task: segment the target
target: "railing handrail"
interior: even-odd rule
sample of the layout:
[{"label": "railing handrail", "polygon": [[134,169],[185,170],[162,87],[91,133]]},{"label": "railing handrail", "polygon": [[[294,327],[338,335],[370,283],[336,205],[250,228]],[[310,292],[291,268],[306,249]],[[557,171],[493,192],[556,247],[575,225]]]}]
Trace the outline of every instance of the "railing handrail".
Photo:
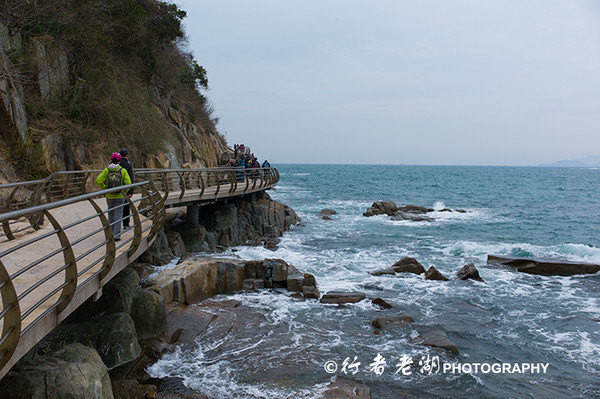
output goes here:
[{"label": "railing handrail", "polygon": [[0,223],[7,220],[18,218],[29,214],[47,211],[81,201],[84,201],[92,198],[133,188],[141,186],[149,183],[149,181],[145,181],[132,184],[120,186],[113,188],[102,190],[52,202],[45,204],[10,212],[0,214]]}]

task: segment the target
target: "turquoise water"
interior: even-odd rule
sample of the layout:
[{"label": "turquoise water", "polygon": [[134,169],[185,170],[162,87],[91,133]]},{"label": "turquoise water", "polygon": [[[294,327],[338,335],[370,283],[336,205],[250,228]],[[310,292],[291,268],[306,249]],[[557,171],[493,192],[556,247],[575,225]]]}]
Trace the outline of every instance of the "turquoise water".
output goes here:
[{"label": "turquoise water", "polygon": [[[316,276],[321,293],[336,289],[360,291],[371,297],[382,297],[395,307],[384,311],[366,301],[344,307],[328,306],[313,302],[297,302],[280,293],[268,292],[235,295],[249,309],[259,310],[266,315],[265,333],[255,340],[245,335],[215,345],[200,343],[198,352],[167,357],[154,367],[155,375],[182,376],[188,385],[215,397],[316,397],[332,377],[345,375],[340,371],[328,375],[323,364],[334,360],[341,368],[344,358],[356,358],[362,363],[357,374],[346,376],[370,385],[374,398],[394,398],[406,393],[421,397],[484,397],[497,398],[600,397],[600,276],[548,277],[527,275],[485,263],[487,254],[559,258],[600,264],[600,169],[417,166],[283,165],[277,165],[282,177],[272,197],[295,208],[303,223],[285,235],[276,253],[260,248],[239,247],[228,254],[248,259],[281,258]],[[548,363],[547,372],[538,374],[478,373],[419,373],[418,361],[429,355],[443,363]],[[369,272],[389,266],[404,256],[413,256],[426,266],[433,265],[449,278],[465,263],[474,263],[485,282],[459,281],[426,281],[418,275],[371,276]],[[397,203],[467,210],[465,214],[435,212],[435,222],[390,221],[386,216],[362,217],[362,213],[376,200],[392,200]],[[461,352],[457,357],[419,345],[414,339],[422,327],[443,330]],[[416,324],[376,335],[369,322],[379,316],[411,315]],[[411,376],[394,374],[403,355],[415,360]],[[367,370],[378,353],[386,359],[387,367],[381,376]],[[338,211],[331,221],[321,220],[316,214],[325,207]],[[273,382],[283,375],[292,381],[284,385]],[[181,363],[194,366],[180,368]]]}]

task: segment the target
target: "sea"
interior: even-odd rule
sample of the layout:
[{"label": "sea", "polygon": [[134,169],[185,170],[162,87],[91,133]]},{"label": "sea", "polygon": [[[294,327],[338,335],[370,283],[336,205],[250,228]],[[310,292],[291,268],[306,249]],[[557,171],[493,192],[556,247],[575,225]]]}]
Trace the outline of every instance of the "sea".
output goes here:
[{"label": "sea", "polygon": [[[269,192],[272,198],[291,206],[303,220],[283,236],[276,252],[260,247],[235,247],[222,254],[249,260],[279,257],[304,272],[314,274],[321,294],[334,290],[364,292],[369,298],[382,298],[394,307],[385,310],[367,300],[343,306],[321,304],[315,300],[299,301],[276,289],[224,296],[220,299],[238,299],[249,314],[259,313],[264,317],[247,329],[238,329],[222,340],[199,339],[195,350],[177,350],[166,355],[148,370],[155,377],[179,377],[186,387],[214,398],[320,398],[331,382],[348,381],[369,386],[372,398],[600,398],[600,274],[565,277],[528,275],[503,266],[486,264],[487,254],[547,258],[600,264],[600,170],[593,168],[567,168],[374,165],[276,165],[282,177],[275,190]],[[414,204],[435,209],[432,222],[392,221],[386,216],[364,217],[363,213],[374,201],[393,201],[398,205]],[[369,273],[390,266],[403,257],[414,257],[427,268],[433,265],[451,281],[429,281],[422,276],[408,273],[376,277]],[[458,355],[418,344],[421,329],[442,330],[460,351]],[[370,322],[377,317],[410,315],[416,322],[376,333]],[[484,281],[464,281],[453,278],[462,265],[474,263]],[[317,214],[326,207],[338,212],[326,221]],[[464,209],[467,213],[439,212],[442,208]]]}]

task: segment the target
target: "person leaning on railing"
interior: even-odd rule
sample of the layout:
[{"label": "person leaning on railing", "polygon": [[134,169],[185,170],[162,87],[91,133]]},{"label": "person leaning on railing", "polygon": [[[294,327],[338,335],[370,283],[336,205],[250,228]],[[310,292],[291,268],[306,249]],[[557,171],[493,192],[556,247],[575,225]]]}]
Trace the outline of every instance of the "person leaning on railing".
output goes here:
[{"label": "person leaning on railing", "polygon": [[[126,185],[133,184],[126,169],[120,166],[121,156],[117,151],[111,155],[111,162],[96,179],[97,185],[102,189],[108,189]],[[120,241],[121,228],[121,224],[123,216],[123,207],[126,201],[121,191],[107,193],[106,197],[108,209],[108,220],[112,230],[115,241]]]}]

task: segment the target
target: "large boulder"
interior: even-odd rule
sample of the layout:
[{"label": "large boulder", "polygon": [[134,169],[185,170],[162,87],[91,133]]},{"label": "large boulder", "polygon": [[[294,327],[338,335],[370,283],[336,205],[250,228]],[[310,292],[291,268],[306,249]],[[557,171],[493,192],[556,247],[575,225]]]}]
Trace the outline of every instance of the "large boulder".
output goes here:
[{"label": "large boulder", "polygon": [[162,297],[154,292],[139,288],[133,298],[130,315],[134,323],[139,340],[158,337],[164,333],[166,326],[166,313],[164,307],[164,301]]},{"label": "large boulder", "polygon": [[157,266],[164,265],[170,262],[173,257],[173,254],[169,246],[169,242],[167,237],[163,229],[159,230],[153,243],[148,250],[145,251],[137,260],[144,263],[149,263]]},{"label": "large boulder", "polygon": [[0,391],[0,397],[10,399],[45,399],[49,398],[72,399],[88,398],[103,399],[113,399],[112,387],[107,368],[95,349],[76,343],[67,345],[61,349],[24,363],[20,363],[8,376],[9,383]]},{"label": "large boulder", "polygon": [[410,273],[419,274],[425,273],[425,269],[422,264],[419,263],[415,258],[409,257],[405,257],[398,261],[392,265],[392,269],[397,273],[402,273],[406,272]]},{"label": "large boulder", "polygon": [[488,255],[487,263],[492,264],[509,266],[517,269],[517,271],[532,274],[550,276],[550,275],[567,276],[582,274],[594,274],[600,271],[600,265],[575,262],[540,259],[510,257],[502,256]]},{"label": "large boulder", "polygon": [[373,203],[371,207],[366,210],[363,215],[368,217],[372,216],[386,214],[384,215],[393,216],[399,208],[396,205],[393,201],[378,201]]},{"label": "large boulder", "polygon": [[133,299],[138,289],[140,281],[139,274],[132,268],[126,267],[105,285],[102,289],[102,295],[99,300],[98,303],[100,307],[109,313],[123,312],[130,313]]},{"label": "large boulder", "polygon": [[456,273],[458,279],[463,280],[471,279],[482,282],[484,281],[480,276],[478,271],[473,264],[468,264],[464,266]]},{"label": "large boulder", "polygon": [[337,304],[339,305],[349,303],[356,303],[361,301],[365,299],[366,295],[364,293],[356,292],[330,291],[323,295],[320,301],[321,303],[330,304]]},{"label": "large boulder", "polygon": [[[219,268],[218,263],[215,259],[198,257],[194,257],[188,259],[172,268],[166,269],[162,271],[148,280],[145,285],[148,289],[155,292],[164,298],[165,303],[169,303],[174,301],[184,304],[193,304],[213,296],[219,293]],[[226,273],[227,267],[221,266],[221,276]],[[243,287],[243,278],[241,282]],[[227,286],[224,282],[222,285]]]},{"label": "large boulder", "polygon": [[219,261],[217,264],[217,275],[218,293],[231,293],[239,291],[243,289],[243,285],[245,278],[245,267],[243,263],[235,261]]},{"label": "large boulder", "polygon": [[110,369],[134,360],[140,355],[141,349],[139,345],[134,323],[129,314],[121,312],[111,314],[93,319],[89,321],[77,323],[62,323],[39,343],[36,347],[37,351],[42,354],[58,350],[66,343],[78,343],[96,349],[105,365]]},{"label": "large boulder", "polygon": [[425,273],[425,279],[427,280],[431,280],[448,281],[448,278],[446,277],[433,266],[431,266]]},{"label": "large boulder", "polygon": [[101,318],[98,323],[94,346],[109,369],[134,360],[140,355],[141,349],[139,345],[135,325],[129,314],[123,313],[117,313]]}]

